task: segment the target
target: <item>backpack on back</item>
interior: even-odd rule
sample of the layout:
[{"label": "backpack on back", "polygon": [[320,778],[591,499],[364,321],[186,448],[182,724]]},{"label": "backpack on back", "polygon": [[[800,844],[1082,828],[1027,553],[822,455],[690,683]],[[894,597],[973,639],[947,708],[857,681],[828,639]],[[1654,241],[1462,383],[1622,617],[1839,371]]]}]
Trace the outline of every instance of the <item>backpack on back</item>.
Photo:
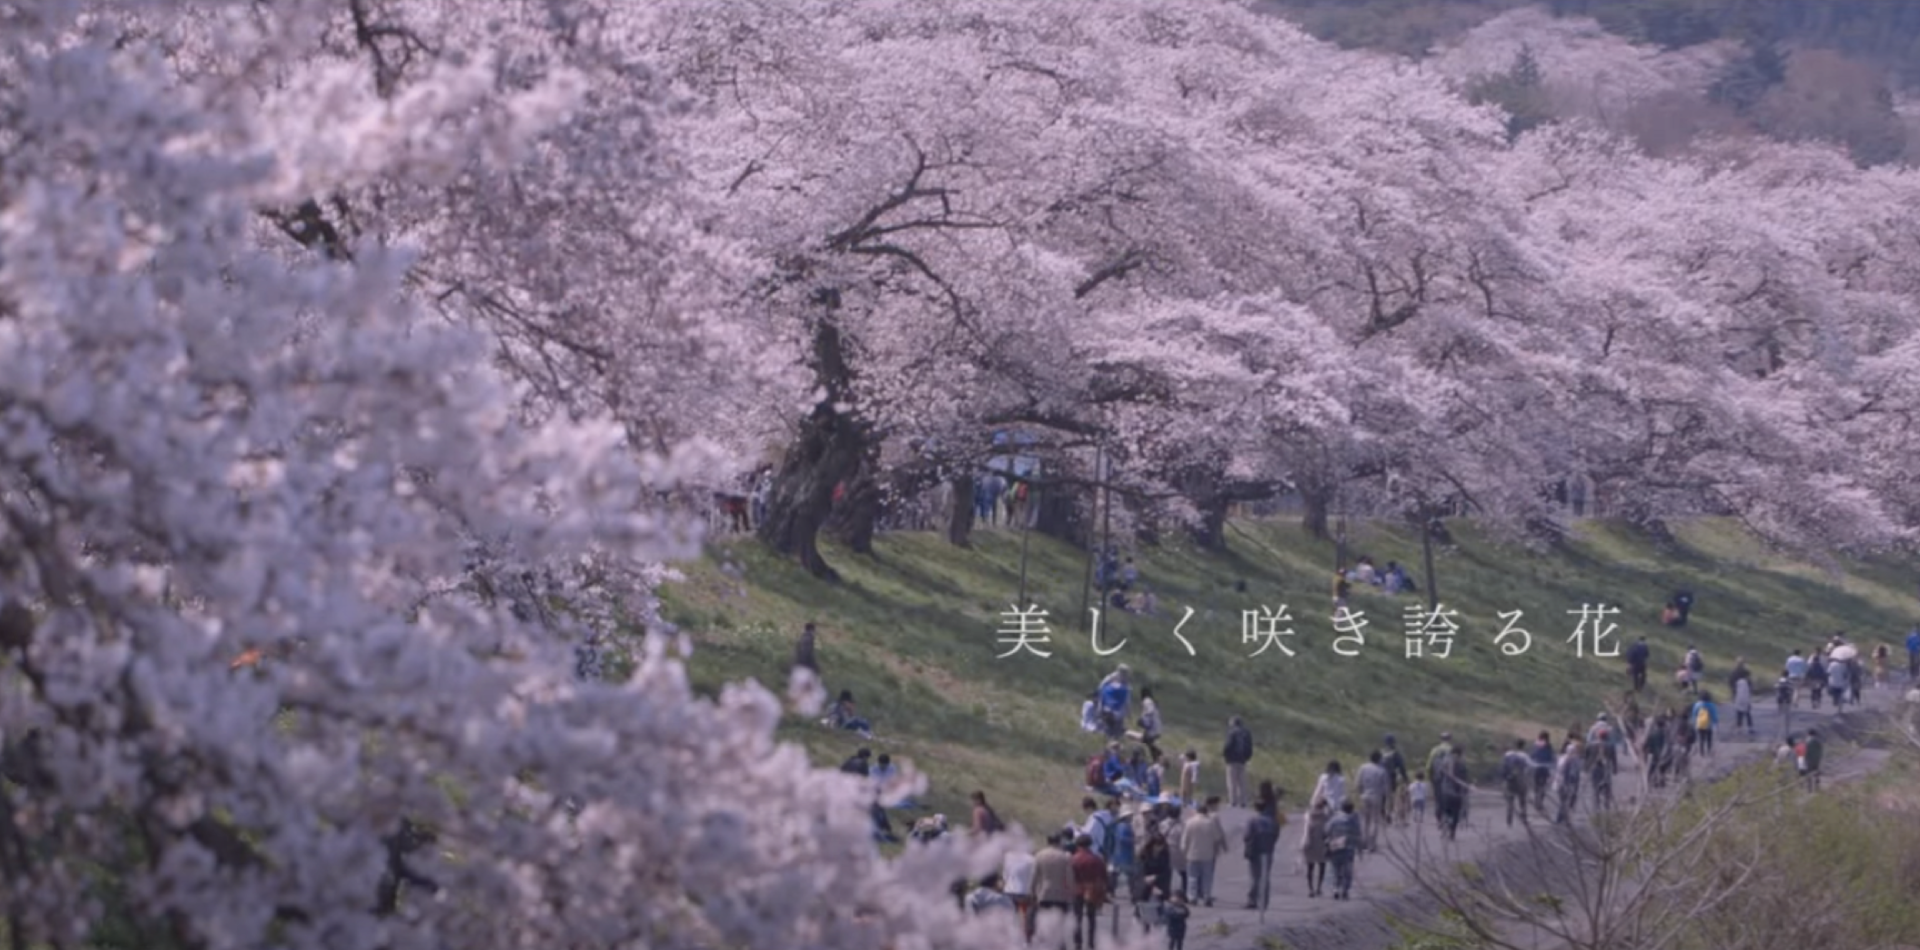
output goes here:
[{"label": "backpack on back", "polygon": [[1711,716],[1709,711],[1704,705],[1698,708],[1695,717],[1695,726],[1696,730],[1706,730],[1711,728]]},{"label": "backpack on back", "polygon": [[1104,757],[1097,755],[1090,759],[1086,768],[1085,779],[1086,786],[1090,788],[1098,788],[1105,785],[1104,774]]}]

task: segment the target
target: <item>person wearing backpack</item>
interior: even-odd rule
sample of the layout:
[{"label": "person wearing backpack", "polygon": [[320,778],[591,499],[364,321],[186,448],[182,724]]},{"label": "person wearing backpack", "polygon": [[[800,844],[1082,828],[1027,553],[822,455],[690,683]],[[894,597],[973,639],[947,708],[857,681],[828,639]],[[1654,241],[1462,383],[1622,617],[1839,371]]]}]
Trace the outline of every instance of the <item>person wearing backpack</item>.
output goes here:
[{"label": "person wearing backpack", "polygon": [[1696,689],[1702,681],[1702,677],[1704,673],[1704,660],[1702,655],[1696,647],[1690,644],[1685,659],[1685,666],[1689,674],[1690,680]]},{"label": "person wearing backpack", "polygon": [[1104,859],[1112,852],[1108,851],[1113,845],[1112,831],[1115,819],[1111,811],[1102,807],[1093,797],[1085,797],[1082,802],[1082,810],[1086,816],[1085,823],[1077,829],[1078,834],[1090,840],[1092,849]]},{"label": "person wearing backpack", "polygon": [[1690,718],[1695,732],[1697,745],[1702,755],[1710,757],[1713,755],[1713,740],[1718,721],[1718,710],[1709,692],[1701,692],[1699,700],[1691,707]]},{"label": "person wearing backpack", "polygon": [[1085,787],[1088,791],[1105,796],[1117,795],[1118,791],[1107,779],[1108,754],[1102,753],[1091,758],[1086,765],[1083,778]]},{"label": "person wearing backpack", "polygon": [[1522,823],[1527,822],[1530,777],[1533,769],[1533,764],[1526,751],[1527,744],[1525,739],[1516,739],[1512,748],[1503,756],[1500,773],[1507,807],[1506,825],[1512,827],[1517,812]]},{"label": "person wearing backpack", "polygon": [[1228,802],[1231,807],[1247,807],[1249,800],[1246,778],[1246,768],[1254,752],[1253,741],[1250,731],[1239,716],[1232,716],[1228,724],[1228,732],[1223,749],[1223,760],[1226,764],[1228,792]]},{"label": "person wearing backpack", "polygon": [[1388,734],[1383,737],[1380,763],[1387,770],[1389,778],[1389,800],[1391,806],[1388,810],[1387,822],[1406,819],[1408,814],[1408,790],[1410,779],[1404,754],[1399,749],[1394,735]]},{"label": "person wearing backpack", "polygon": [[1353,881],[1353,866],[1361,835],[1360,823],[1353,802],[1349,800],[1340,804],[1338,813],[1328,823],[1326,832],[1328,856],[1332,865],[1335,882],[1333,900],[1349,900]]}]

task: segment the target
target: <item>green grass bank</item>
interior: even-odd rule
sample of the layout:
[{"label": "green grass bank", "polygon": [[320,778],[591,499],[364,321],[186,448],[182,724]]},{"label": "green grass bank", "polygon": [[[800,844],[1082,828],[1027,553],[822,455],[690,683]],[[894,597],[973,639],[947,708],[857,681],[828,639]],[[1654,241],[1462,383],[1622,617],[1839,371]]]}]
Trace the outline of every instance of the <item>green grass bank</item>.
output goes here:
[{"label": "green grass bank", "polygon": [[[1022,537],[1007,528],[977,531],[972,549],[955,548],[934,533],[883,534],[872,558],[827,549],[845,583],[824,585],[747,538],[721,538],[664,593],[666,615],[695,641],[690,673],[704,691],[751,677],[781,692],[798,632],[807,619],[820,625],[818,656],[828,690],[851,689],[876,730],[872,743],[794,716],[781,729],[823,765],[835,765],[861,744],[909,762],[931,779],[926,804],[964,822],[966,793],[983,788],[1007,819],[1045,828],[1077,815],[1083,763],[1101,744],[1077,727],[1080,702],[1114,664],[1125,661],[1162,706],[1169,753],[1198,748],[1207,790],[1224,788],[1218,755],[1228,715],[1245,716],[1259,746],[1250,777],[1276,779],[1296,804],[1329,757],[1352,765],[1388,731],[1417,757],[1450,729],[1486,764],[1492,743],[1584,722],[1627,685],[1622,659],[1577,658],[1570,642],[1582,604],[1616,605],[1614,646],[1645,634],[1653,646],[1654,685],[1663,697],[1688,642],[1699,645],[1715,683],[1740,655],[1763,677],[1794,647],[1811,648],[1834,630],[1894,648],[1920,613],[1910,561],[1847,560],[1818,565],[1774,553],[1730,522],[1703,520],[1679,526],[1670,540],[1602,523],[1585,523],[1570,542],[1543,553],[1494,542],[1465,521],[1450,524],[1455,544],[1435,553],[1441,600],[1459,626],[1449,659],[1406,657],[1406,606],[1425,604],[1425,593],[1390,596],[1358,586],[1350,605],[1369,620],[1360,657],[1334,654],[1330,588],[1333,547],[1288,522],[1234,522],[1227,553],[1205,553],[1177,543],[1134,550],[1142,582],[1159,597],[1157,617],[1102,612],[1101,648],[1119,652],[1096,656],[1080,610],[1086,553],[1036,534],[1028,539],[1028,600],[1051,612],[1053,656],[998,659],[1001,617],[1018,595]],[[1349,553],[1418,565],[1418,537],[1393,525],[1360,525],[1350,534]],[[1293,616],[1292,658],[1242,642],[1242,611],[1284,604]],[[1683,587],[1696,595],[1686,628],[1662,627],[1658,615],[1669,593]],[[1515,609],[1533,644],[1523,655],[1509,656],[1493,641]],[[1194,612],[1182,631],[1195,656],[1173,634],[1189,607]]]}]

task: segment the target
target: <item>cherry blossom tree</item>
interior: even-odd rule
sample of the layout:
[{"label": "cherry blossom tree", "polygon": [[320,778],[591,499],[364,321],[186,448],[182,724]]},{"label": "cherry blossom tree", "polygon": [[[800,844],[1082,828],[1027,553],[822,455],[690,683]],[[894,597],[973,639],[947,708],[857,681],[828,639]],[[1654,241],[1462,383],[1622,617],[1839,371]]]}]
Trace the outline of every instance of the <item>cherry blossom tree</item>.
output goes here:
[{"label": "cherry blossom tree", "polygon": [[[1822,544],[1881,544],[1900,539],[1911,523],[1886,507],[1895,487],[1871,475],[1880,458],[1847,439],[1849,412],[1881,408],[1867,393],[1887,386],[1884,372],[1862,373],[1879,353],[1911,345],[1910,299],[1879,282],[1891,275],[1875,264],[1898,253],[1888,210],[1908,207],[1909,176],[1860,172],[1832,151],[1779,146],[1741,147],[1737,163],[1712,153],[1690,161],[1646,160],[1599,136],[1567,129],[1522,145],[1519,159],[1536,163],[1528,178],[1538,235],[1556,238],[1569,346],[1557,386],[1582,422],[1567,441],[1622,515],[1643,518],[1711,510],[1741,514],[1768,536]],[[1894,425],[1879,437],[1904,438],[1904,425]]]},{"label": "cherry blossom tree", "polygon": [[[527,564],[646,563],[692,551],[654,499],[712,464],[698,454],[652,452],[612,400],[530,415],[540,384],[501,370],[499,329],[446,321],[421,299],[421,262],[404,228],[304,254],[279,239],[315,196],[446,193],[489,175],[593,164],[598,137],[566,133],[590,76],[562,64],[503,83],[480,30],[431,69],[368,85],[364,70],[307,66],[344,8],[326,3],[55,3],[0,9],[0,453],[0,592],[0,737],[6,781],[0,788],[0,924],[12,946],[74,946],[116,922],[152,945],[205,948],[624,945],[794,947],[1005,946],[995,922],[963,920],[940,893],[971,858],[961,849],[918,849],[884,862],[870,843],[863,790],[771,741],[781,704],[754,686],[699,700],[659,636],[623,682],[578,680],[563,640],[480,599],[446,596],[480,540],[503,539]],[[299,645],[282,659],[235,671],[228,662],[245,645]],[[528,261],[472,262],[506,294]],[[478,224],[445,220],[416,227],[452,259],[447,233]],[[699,274],[669,275],[636,308],[672,305],[669,287]],[[643,583],[621,603],[628,621],[646,619]],[[593,8],[555,3],[552,14],[588,18]],[[649,372],[644,348],[622,372]]]}]

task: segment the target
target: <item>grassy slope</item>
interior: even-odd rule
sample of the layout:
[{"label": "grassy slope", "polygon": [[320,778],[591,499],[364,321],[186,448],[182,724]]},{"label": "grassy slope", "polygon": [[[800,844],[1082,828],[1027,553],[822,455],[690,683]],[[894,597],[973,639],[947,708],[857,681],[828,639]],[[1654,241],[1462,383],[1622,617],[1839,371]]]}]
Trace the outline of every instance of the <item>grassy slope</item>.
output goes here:
[{"label": "grassy slope", "polygon": [[[1715,681],[1743,654],[1763,676],[1793,646],[1810,647],[1835,628],[1894,645],[1914,616],[1912,565],[1855,561],[1834,572],[1772,556],[1730,525],[1702,521],[1682,529],[1669,547],[1616,527],[1587,525],[1578,542],[1544,556],[1493,544],[1465,523],[1453,526],[1459,546],[1437,556],[1443,604],[1460,610],[1461,633],[1450,660],[1404,658],[1401,607],[1424,600],[1360,591],[1352,603],[1373,621],[1363,656],[1345,659],[1330,652],[1328,543],[1312,541],[1290,523],[1237,523],[1229,533],[1232,553],[1212,556],[1176,546],[1138,551],[1142,580],[1160,596],[1160,618],[1103,617],[1103,646],[1128,641],[1112,658],[1096,657],[1076,617],[1085,567],[1083,553],[1036,535],[1029,551],[1029,598],[1055,615],[1054,656],[995,660],[997,619],[1017,594],[1020,538],[1007,530],[982,530],[972,551],[953,548],[931,533],[883,535],[872,560],[828,550],[847,582],[837,587],[819,584],[749,540],[723,540],[666,593],[667,614],[695,640],[691,674],[704,690],[747,677],[781,686],[798,629],[809,618],[821,626],[820,663],[829,689],[851,688],[879,734],[872,748],[911,761],[931,778],[930,806],[958,816],[970,789],[984,788],[1006,816],[1040,828],[1077,816],[1082,764],[1099,746],[1077,728],[1079,701],[1116,662],[1127,662],[1162,705],[1170,750],[1200,749],[1204,788],[1222,790],[1218,754],[1226,716],[1244,714],[1256,736],[1255,777],[1273,777],[1298,800],[1329,756],[1348,762],[1390,731],[1420,755],[1447,728],[1489,757],[1488,743],[1589,721],[1601,699],[1624,686],[1621,660],[1576,659],[1567,640],[1581,602],[1621,604],[1619,637],[1649,636],[1658,686],[1691,641],[1701,647]],[[1296,658],[1270,652],[1253,660],[1240,641],[1240,610],[1285,602],[1297,619]],[[822,765],[836,764],[862,742],[797,718],[782,728]],[[1375,525],[1358,529],[1352,551],[1417,564],[1417,538]],[[1492,644],[1501,612],[1516,609],[1536,641],[1528,654],[1508,658]],[[1679,585],[1696,593],[1693,622],[1682,631],[1658,626],[1658,608]],[[1189,657],[1170,632],[1188,604],[1196,610],[1184,632],[1199,654]]]}]

